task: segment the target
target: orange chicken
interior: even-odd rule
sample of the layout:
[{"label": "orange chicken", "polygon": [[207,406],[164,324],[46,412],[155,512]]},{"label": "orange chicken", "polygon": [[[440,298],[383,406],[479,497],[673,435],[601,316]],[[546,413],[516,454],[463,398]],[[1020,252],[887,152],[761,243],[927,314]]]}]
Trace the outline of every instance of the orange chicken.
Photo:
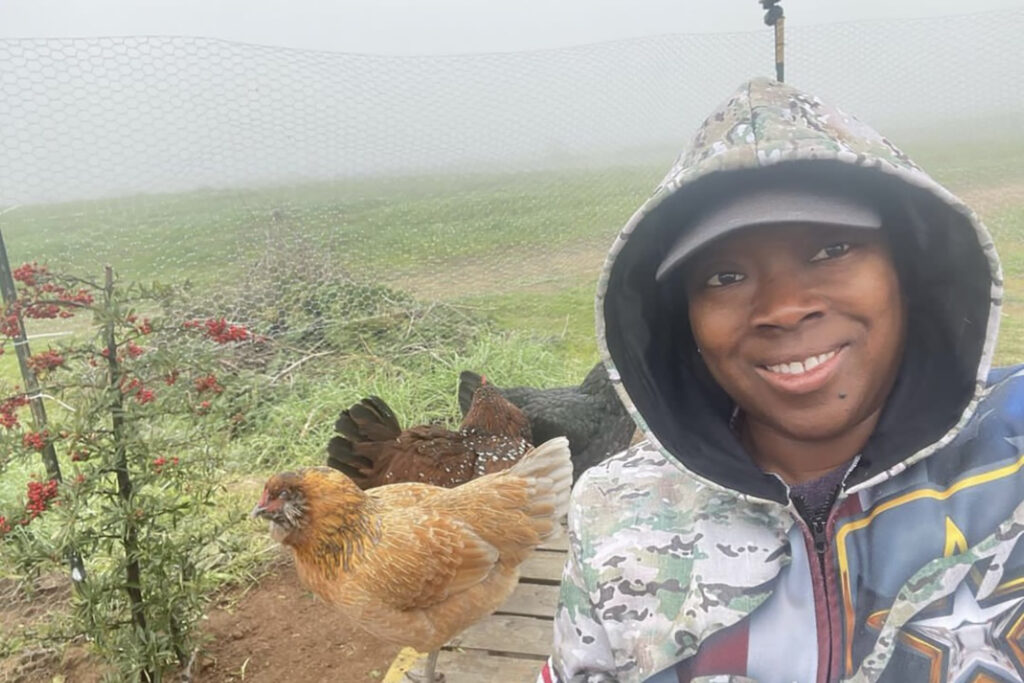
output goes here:
[{"label": "orange chicken", "polygon": [[338,470],[317,467],[278,474],[270,478],[252,515],[269,519],[271,536],[292,550],[301,581],[321,598],[342,610],[352,622],[383,640],[431,653],[427,666],[427,683],[431,682],[438,649],[451,638],[498,608],[516,587],[519,566],[536,546],[561,532],[560,520],[566,515],[572,474],[568,441],[560,436],[532,449],[508,470],[482,476],[452,489],[417,483],[391,484],[364,491]]}]

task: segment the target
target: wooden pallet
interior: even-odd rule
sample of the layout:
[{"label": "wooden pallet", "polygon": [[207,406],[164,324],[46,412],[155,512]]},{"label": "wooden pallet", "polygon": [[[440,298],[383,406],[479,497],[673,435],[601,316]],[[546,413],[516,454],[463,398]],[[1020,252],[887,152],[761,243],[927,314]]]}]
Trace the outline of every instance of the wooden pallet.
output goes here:
[{"label": "wooden pallet", "polygon": [[[438,659],[437,671],[445,674],[446,683],[484,683],[490,681],[506,683],[535,683],[542,667],[550,652],[553,632],[553,616],[557,604],[559,585],[567,551],[567,540],[564,534],[560,539],[538,549],[521,565],[519,585],[507,601],[497,612],[461,633],[442,649]],[[405,678],[405,671],[422,669],[423,655],[407,647],[397,656],[382,683],[401,683]]]}]

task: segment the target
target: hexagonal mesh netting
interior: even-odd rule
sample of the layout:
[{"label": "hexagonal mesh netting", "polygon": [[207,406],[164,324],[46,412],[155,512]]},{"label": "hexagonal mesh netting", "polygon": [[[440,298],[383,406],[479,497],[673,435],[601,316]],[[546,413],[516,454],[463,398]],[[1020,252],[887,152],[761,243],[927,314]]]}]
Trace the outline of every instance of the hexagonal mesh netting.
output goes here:
[{"label": "hexagonal mesh netting", "polygon": [[[592,358],[590,296],[597,271],[613,235],[656,182],[702,116],[744,78],[770,70],[771,33],[670,36],[539,52],[412,58],[309,52],[196,38],[156,37],[67,40],[8,40],[0,42],[0,206],[19,206],[0,218],[12,257],[90,272],[110,262],[124,279],[191,280],[201,304],[268,333],[327,340],[400,311],[416,310],[443,327],[490,320],[544,336],[571,338],[575,355]],[[936,19],[789,29],[787,67],[793,82],[856,113],[917,154],[936,175],[973,197],[997,228],[1020,197],[1020,145],[1005,140],[1021,119],[1021,72],[1011,61],[1022,14],[1018,11]]]},{"label": "hexagonal mesh netting", "polygon": [[[92,584],[80,597],[76,626],[48,630],[36,611],[10,609],[0,621],[0,679],[9,673],[4,657],[28,672],[55,642],[90,640],[122,673],[187,667],[204,594],[231,581],[245,582],[268,551],[245,518],[270,471],[321,463],[339,412],[370,393],[386,398],[403,426],[428,420],[459,424],[456,381],[462,368],[485,372],[497,385],[576,385],[597,359],[592,298],[599,269],[618,230],[654,187],[706,114],[750,76],[772,73],[772,33],[767,30],[745,34],[671,35],[537,52],[426,57],[388,57],[294,50],[189,37],[0,40],[0,231],[14,267],[27,263],[14,276],[41,308],[4,308],[0,368],[0,538],[0,588],[13,595],[11,577],[31,579],[83,556]],[[1006,274],[1005,320],[996,362],[1024,362],[1024,72],[1018,64],[1023,10],[1008,10],[967,16],[789,28],[786,71],[791,82],[870,122],[981,213],[999,244]],[[26,384],[11,348],[20,342],[19,309],[24,318],[40,385]],[[58,461],[66,476],[55,511],[53,469]],[[47,424],[29,414],[29,398],[50,412]],[[90,316],[73,306],[95,300]],[[105,289],[106,265],[118,278]],[[139,622],[149,613],[151,634]]]}]

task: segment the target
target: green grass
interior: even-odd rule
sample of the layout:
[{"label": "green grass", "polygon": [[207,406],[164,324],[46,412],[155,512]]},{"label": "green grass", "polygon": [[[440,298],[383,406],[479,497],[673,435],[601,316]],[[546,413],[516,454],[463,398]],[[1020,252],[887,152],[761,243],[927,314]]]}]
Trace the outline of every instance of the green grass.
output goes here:
[{"label": "green grass", "polygon": [[37,260],[80,272],[99,272],[103,264],[113,263],[121,276],[134,280],[190,280],[212,286],[240,276],[243,265],[256,259],[266,248],[312,251],[328,255],[339,270],[364,277],[388,278],[388,272],[405,271],[428,277],[438,269],[539,247],[555,248],[598,236],[609,240],[658,179],[658,169],[617,169],[569,174],[541,173],[474,178],[451,177],[328,183],[258,190],[207,191],[17,208],[3,218],[3,230],[13,261]]},{"label": "green grass", "polygon": [[[21,207],[5,215],[1,224],[12,262],[39,261],[56,269],[98,276],[109,262],[124,280],[175,282],[190,280],[200,289],[217,290],[234,284],[271,252],[275,258],[310,259],[328,275],[344,274],[398,287],[422,298],[467,301],[482,307],[500,309],[501,322],[510,329],[530,330],[537,323],[571,328],[573,339],[565,346],[577,359],[595,355],[590,295],[604,253],[618,229],[657,181],[659,169],[624,168],[576,173],[537,173],[474,177],[409,178],[404,181],[351,181],[254,190],[209,191]],[[0,377],[17,384],[18,369],[13,355],[0,356]],[[49,323],[31,325],[32,332],[70,329]]]},{"label": "green grass", "polygon": [[440,417],[453,426],[458,423],[457,382],[459,371],[466,369],[485,372],[495,383],[510,385],[532,382],[542,386],[579,382],[597,358],[592,355],[568,362],[561,348],[545,336],[522,332],[491,331],[482,333],[462,352],[440,350],[399,359],[370,356],[353,356],[342,360],[332,358],[309,368],[288,385],[287,400],[275,401],[258,409],[249,419],[258,423],[258,428],[230,446],[233,455],[228,459],[238,464],[239,472],[267,472],[283,467],[318,464],[322,461],[324,446],[333,433],[333,424],[339,412],[369,395],[382,396],[392,408],[403,425],[420,424]]},{"label": "green grass", "polygon": [[[259,189],[206,191],[20,207],[0,219],[12,261],[43,261],[61,269],[99,275],[104,264],[111,263],[126,280],[192,281],[211,290],[235,282],[266,253],[287,253],[298,259],[315,256],[317,267],[407,289],[420,297],[464,301],[499,308],[502,323],[513,329],[533,329],[534,324],[549,325],[556,311],[570,316],[569,328],[581,329],[592,324],[592,313],[581,292],[593,283],[604,252],[617,231],[657,182],[664,168],[624,167],[580,171],[353,180]],[[1009,275],[1021,257],[1017,232],[1021,216],[994,202],[1014,202],[1018,212],[1024,210],[1024,141],[984,141],[968,144],[905,142],[908,151],[939,180],[977,200],[1000,242]],[[0,364],[0,372],[10,377],[9,364]]]},{"label": "green grass", "polygon": [[1024,181],[1024,138],[987,137],[979,132],[979,138],[971,141],[951,141],[939,139],[912,138],[901,144],[904,151],[920,166],[937,180],[957,193],[978,188],[997,187]]},{"label": "green grass", "polygon": [[[596,283],[586,277],[585,281],[548,292],[527,291],[465,297],[464,302],[476,306],[490,315],[504,328],[530,330],[548,340],[548,344],[562,355],[575,360],[586,359],[595,354],[594,297]],[[530,377],[524,377],[522,381],[528,381]]]},{"label": "green grass", "polygon": [[1018,189],[1017,204],[993,213],[987,222],[999,248],[1004,273],[1005,287],[1003,314],[1000,323],[1000,333],[995,360],[997,365],[1006,365],[1024,362],[1024,191]]}]

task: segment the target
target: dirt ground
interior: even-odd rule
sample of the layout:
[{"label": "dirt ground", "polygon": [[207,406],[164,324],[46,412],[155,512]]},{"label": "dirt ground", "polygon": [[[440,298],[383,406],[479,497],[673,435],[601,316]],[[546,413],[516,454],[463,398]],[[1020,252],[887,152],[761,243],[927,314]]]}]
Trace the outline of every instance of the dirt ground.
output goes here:
[{"label": "dirt ground", "polygon": [[[215,601],[200,629],[211,638],[196,659],[194,682],[243,681],[254,683],[289,681],[345,683],[368,683],[382,679],[399,648],[380,643],[343,620],[338,613],[301,588],[292,565],[282,560],[255,586],[227,591]],[[99,683],[106,668],[81,645],[74,644],[63,651],[42,649],[26,651],[0,662],[0,681],[7,683]],[[11,599],[12,586],[0,586],[0,638],[11,637],[18,630],[31,629],[32,624],[63,608],[69,591],[59,576],[44,581],[33,600]]]},{"label": "dirt ground", "polygon": [[215,638],[205,648],[196,680],[201,682],[238,681],[261,683],[288,681],[367,683],[381,680],[400,648],[381,643],[346,622],[339,613],[301,588],[292,564],[282,562],[272,573],[243,595],[228,593],[208,615],[203,631]]}]

